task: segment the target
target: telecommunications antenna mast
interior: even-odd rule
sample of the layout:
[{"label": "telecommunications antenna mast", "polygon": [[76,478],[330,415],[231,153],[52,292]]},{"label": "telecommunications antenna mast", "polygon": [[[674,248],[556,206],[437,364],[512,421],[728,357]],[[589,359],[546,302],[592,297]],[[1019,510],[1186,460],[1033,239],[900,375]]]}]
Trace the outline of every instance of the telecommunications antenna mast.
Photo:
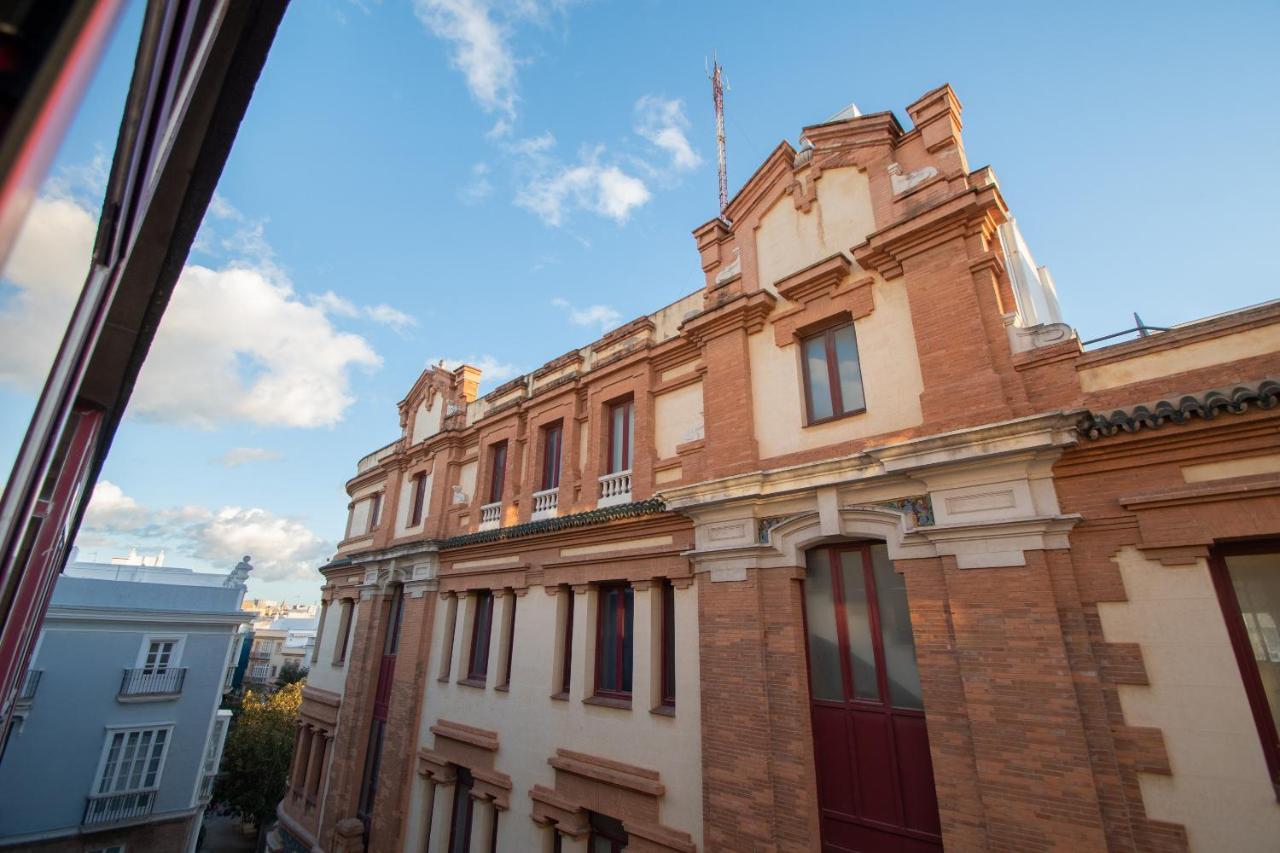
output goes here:
[{"label": "telecommunications antenna mast", "polygon": [[719,204],[720,218],[725,218],[728,202],[724,115],[724,94],[726,86],[723,80],[723,71],[713,51],[712,65],[707,77],[711,80],[716,119]]}]

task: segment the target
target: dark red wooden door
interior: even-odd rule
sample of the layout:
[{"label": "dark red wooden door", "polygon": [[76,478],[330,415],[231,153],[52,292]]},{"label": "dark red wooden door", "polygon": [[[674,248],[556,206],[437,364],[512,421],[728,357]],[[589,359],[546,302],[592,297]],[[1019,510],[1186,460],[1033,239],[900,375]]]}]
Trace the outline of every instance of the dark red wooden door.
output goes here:
[{"label": "dark red wooden door", "polygon": [[820,548],[808,552],[805,588],[805,612],[814,740],[823,850],[868,853],[921,853],[941,850],[940,825],[917,665],[903,578],[894,571],[883,543]]}]

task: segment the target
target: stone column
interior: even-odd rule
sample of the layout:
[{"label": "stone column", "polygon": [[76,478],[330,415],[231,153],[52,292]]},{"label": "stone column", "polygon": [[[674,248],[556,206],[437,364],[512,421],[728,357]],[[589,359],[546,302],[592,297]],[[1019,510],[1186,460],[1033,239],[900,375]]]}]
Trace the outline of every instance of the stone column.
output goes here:
[{"label": "stone column", "polygon": [[294,757],[294,764],[291,782],[292,794],[301,795],[305,788],[305,781],[314,733],[309,725],[300,722],[295,742]]},{"label": "stone column", "polygon": [[459,789],[453,781],[436,781],[433,785],[433,794],[430,815],[428,853],[447,853],[450,838],[452,806],[453,797]]},{"label": "stone column", "polygon": [[651,580],[632,582],[634,600],[633,626],[632,708],[644,711],[650,710],[658,704],[653,688],[653,662],[655,658],[654,649],[653,617],[657,588]]},{"label": "stone column", "polygon": [[426,853],[428,839],[428,835],[433,827],[432,810],[433,795],[437,786],[429,776],[420,772],[414,776],[414,789],[410,802],[410,808],[406,819],[404,853]]},{"label": "stone column", "polygon": [[312,729],[309,756],[307,764],[307,771],[304,778],[305,786],[303,792],[305,800],[308,805],[314,805],[320,784],[321,772],[327,746],[328,738],[323,731]]},{"label": "stone column", "polygon": [[598,597],[592,593],[589,584],[574,584],[571,589],[574,596],[574,622],[572,629],[571,687],[569,701],[579,702],[593,694],[595,687],[595,671],[594,667],[595,645],[595,632],[594,628],[596,616],[595,603]]},{"label": "stone column", "polygon": [[495,806],[492,800],[482,795],[472,793],[472,804],[473,812],[472,817],[469,849],[470,853],[490,853],[492,836],[496,826],[497,815]]}]

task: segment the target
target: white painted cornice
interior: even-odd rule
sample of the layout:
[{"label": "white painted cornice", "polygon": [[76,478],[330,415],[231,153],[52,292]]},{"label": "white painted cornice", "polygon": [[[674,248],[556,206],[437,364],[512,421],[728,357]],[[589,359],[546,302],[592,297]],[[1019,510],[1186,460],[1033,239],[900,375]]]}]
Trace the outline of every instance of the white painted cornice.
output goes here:
[{"label": "white painted cornice", "polygon": [[250,622],[255,618],[255,614],[247,612],[176,611],[95,607],[72,605],[57,605],[49,607],[46,617],[47,622],[97,622],[120,623],[147,623],[185,625],[206,625],[234,627]]},{"label": "white painted cornice", "polygon": [[[873,484],[878,488],[899,484],[903,497],[959,482],[992,481],[1011,474],[1013,469],[1039,474],[1047,470],[1064,448],[1078,441],[1074,426],[1078,413],[1055,412],[954,431],[879,447],[832,459],[726,477],[667,490],[660,493],[668,509],[692,515],[699,510],[728,503],[763,499],[839,485]],[[992,466],[997,460],[1011,471],[998,473]]]}]

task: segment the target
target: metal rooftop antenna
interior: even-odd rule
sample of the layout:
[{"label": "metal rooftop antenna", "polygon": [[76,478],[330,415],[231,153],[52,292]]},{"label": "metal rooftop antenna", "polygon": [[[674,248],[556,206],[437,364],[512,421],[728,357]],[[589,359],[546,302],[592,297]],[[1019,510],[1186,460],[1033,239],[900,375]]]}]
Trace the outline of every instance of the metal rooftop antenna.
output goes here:
[{"label": "metal rooftop antenna", "polygon": [[723,80],[723,71],[713,51],[712,66],[708,75],[711,80],[716,117],[719,202],[720,217],[725,218],[728,202],[724,115],[724,94],[726,86]]}]

